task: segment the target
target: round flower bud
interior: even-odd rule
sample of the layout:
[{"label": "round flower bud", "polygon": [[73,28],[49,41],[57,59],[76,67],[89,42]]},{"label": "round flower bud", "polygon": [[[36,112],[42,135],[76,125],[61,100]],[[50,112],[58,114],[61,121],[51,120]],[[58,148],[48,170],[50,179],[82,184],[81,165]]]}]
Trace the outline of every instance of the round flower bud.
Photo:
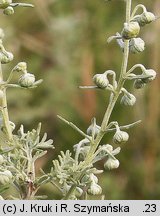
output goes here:
[{"label": "round flower bud", "polygon": [[107,145],[102,145],[101,148],[105,151],[107,151],[111,153],[113,150],[113,146],[109,145],[111,144],[105,144]]},{"label": "round flower bud", "polygon": [[136,53],[143,52],[145,48],[145,42],[140,38],[132,38],[129,43],[129,48],[132,53]]},{"label": "round flower bud", "polygon": [[83,193],[83,191],[80,187],[76,187],[75,192],[75,196],[77,197],[81,197]]},{"label": "round flower bud", "polygon": [[139,26],[138,22],[130,22],[128,23],[124,23],[124,27],[121,34],[124,39],[129,39],[137,37],[137,34],[138,36],[140,30],[140,26]]},{"label": "round flower bud", "polygon": [[0,156],[0,165],[3,164],[4,160],[3,156],[1,154]]},{"label": "round flower bud", "polygon": [[13,70],[19,72],[26,72],[27,68],[27,63],[25,62],[19,62],[14,68]]},{"label": "round flower bud", "polygon": [[119,160],[111,158],[110,156],[107,161],[104,163],[104,167],[105,169],[109,169],[109,170],[118,168],[120,164],[119,161]]},{"label": "round flower bud", "polygon": [[2,99],[4,95],[4,93],[1,89],[0,91],[0,99]]},{"label": "round flower bud", "polygon": [[26,73],[24,74],[20,77],[19,82],[18,80],[20,86],[22,87],[26,87],[26,88],[30,87],[34,84],[35,80],[35,76],[34,75],[29,73]]},{"label": "round flower bud", "polygon": [[4,33],[3,29],[0,28],[0,39],[3,39],[4,37]]},{"label": "round flower bud", "polygon": [[121,104],[128,106],[133,106],[135,104],[136,100],[136,98],[133,94],[127,93],[126,95],[125,93],[121,99]]},{"label": "round flower bud", "polygon": [[128,141],[129,137],[128,133],[124,131],[118,130],[117,130],[113,137],[113,140],[115,144],[122,144]]},{"label": "round flower bud", "polygon": [[134,87],[135,89],[139,89],[143,88],[146,84],[144,83],[142,79],[136,79],[134,82]]},{"label": "round flower bud", "polygon": [[99,133],[100,129],[100,126],[97,125],[96,124],[94,129],[92,124],[88,127],[87,132],[87,134],[91,136],[94,130],[95,136]]},{"label": "round flower bud", "polygon": [[109,82],[107,78],[106,74],[96,74],[93,78],[94,83],[100,88],[106,88],[108,86]]},{"label": "round flower bud", "polygon": [[0,0],[0,8],[3,9],[4,9],[9,6],[12,2],[12,0]]},{"label": "round flower bud", "polygon": [[88,193],[92,195],[100,195],[102,193],[102,189],[99,185],[95,183],[91,183],[89,190],[88,188]]},{"label": "round flower bud", "polygon": [[0,60],[2,64],[6,64],[12,61],[14,57],[12,53],[10,52],[6,52],[6,54],[1,53],[0,56]]},{"label": "round flower bud", "polygon": [[144,78],[141,80],[145,83],[148,83],[155,79],[156,77],[156,72],[152,69],[147,69],[146,71],[145,69],[144,75],[151,76],[150,78]]},{"label": "round flower bud", "polygon": [[9,6],[8,7],[4,9],[3,13],[6,15],[13,15],[14,14],[14,10],[13,7]]},{"label": "round flower bud", "polygon": [[140,17],[140,25],[143,26],[146,24],[148,24],[156,20],[156,18],[154,14],[150,12],[143,12]]}]

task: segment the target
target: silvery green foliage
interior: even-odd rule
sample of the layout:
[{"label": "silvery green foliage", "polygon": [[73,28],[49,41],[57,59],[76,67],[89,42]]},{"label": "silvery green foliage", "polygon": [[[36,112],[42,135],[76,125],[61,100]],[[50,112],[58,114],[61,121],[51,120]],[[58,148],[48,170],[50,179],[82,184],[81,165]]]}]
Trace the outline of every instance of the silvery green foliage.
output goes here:
[{"label": "silvery green foliage", "polygon": [[[47,153],[46,149],[53,149],[52,140],[47,140],[47,134],[45,133],[41,139],[40,136],[41,124],[39,124],[37,130],[33,129],[32,131],[25,132],[22,124],[20,128],[17,132],[17,135],[13,136],[13,142],[7,142],[8,146],[6,148],[6,144],[1,143],[0,152],[1,152],[0,159],[0,182],[1,186],[5,186],[10,183],[14,185],[18,189],[20,193],[18,199],[23,199],[34,198],[35,194],[43,182],[40,184],[38,184],[40,176],[38,179],[35,175],[35,164],[36,160],[42,157]],[[30,192],[28,191],[28,187],[32,188]],[[41,178],[44,178],[42,174]]]},{"label": "silvery green foliage", "polygon": [[[132,0],[126,0],[126,21],[123,25],[121,33],[116,32],[116,35],[109,37],[107,41],[110,42],[115,38],[123,53],[123,58],[122,62],[121,73],[118,81],[116,77],[116,72],[112,70],[108,70],[103,73],[98,73],[93,76],[93,86],[81,86],[82,89],[99,89],[110,92],[110,101],[102,122],[101,126],[97,125],[95,118],[92,119],[91,124],[87,130],[87,133],[84,132],[71,122],[68,121],[61,117],[60,118],[62,121],[69,125],[84,137],[78,144],[74,145],[75,156],[73,157],[68,153],[62,155],[66,159],[68,154],[68,163],[70,164],[69,169],[72,174],[70,176],[65,168],[63,169],[63,165],[61,155],[58,161],[54,161],[54,167],[53,172],[61,171],[61,175],[58,176],[64,179],[59,180],[60,187],[62,191],[65,191],[64,195],[64,199],[78,198],[75,192],[77,187],[81,187],[85,194],[99,195],[102,193],[102,189],[98,184],[98,180],[93,180],[93,175],[100,172],[98,170],[94,170],[95,163],[100,160],[104,160],[104,168],[108,170],[119,168],[120,163],[116,155],[120,153],[121,148],[119,147],[115,148],[110,144],[99,145],[104,135],[109,132],[115,132],[113,136],[113,143],[122,145],[129,141],[129,134],[123,130],[127,130],[131,127],[136,125],[139,121],[128,125],[120,126],[117,121],[109,122],[110,117],[115,104],[122,93],[121,102],[122,105],[131,106],[135,105],[136,101],[136,97],[124,88],[124,83],[129,80],[133,81],[135,89],[140,89],[156,78],[156,72],[152,69],[147,69],[141,64],[135,64],[129,71],[127,68],[129,51],[135,54],[145,51],[145,43],[139,36],[141,28],[145,25],[151,23],[156,20],[156,16],[152,13],[147,11],[144,5],[137,5],[130,14]],[[138,67],[142,70],[142,74],[136,74],[133,73]],[[140,14],[136,15],[140,7],[144,11]],[[66,182],[62,181],[66,178]]]}]

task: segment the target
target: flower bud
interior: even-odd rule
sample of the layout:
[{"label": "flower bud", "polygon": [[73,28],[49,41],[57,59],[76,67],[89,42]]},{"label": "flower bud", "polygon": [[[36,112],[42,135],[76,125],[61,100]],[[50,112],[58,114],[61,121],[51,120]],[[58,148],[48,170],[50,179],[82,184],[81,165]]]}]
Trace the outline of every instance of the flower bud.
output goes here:
[{"label": "flower bud", "polygon": [[104,167],[105,169],[109,169],[109,170],[118,168],[120,163],[119,164],[119,160],[111,158],[110,156],[107,161],[104,163]]},{"label": "flower bud", "polygon": [[98,179],[97,176],[92,173],[90,174],[86,174],[82,177],[81,182],[82,183],[86,183],[84,184],[91,182],[98,183]]},{"label": "flower bud", "polygon": [[121,104],[123,104],[127,106],[133,106],[135,104],[136,100],[136,98],[133,94],[127,93],[128,94],[124,94],[121,99]]},{"label": "flower bud", "polygon": [[100,88],[106,88],[108,86],[109,82],[105,73],[103,74],[96,74],[93,78],[94,83]]},{"label": "flower bud", "polygon": [[148,24],[156,20],[156,18],[154,14],[150,12],[143,12],[140,17],[140,25],[145,26],[143,25]]},{"label": "flower bud", "polygon": [[0,156],[0,165],[3,164],[4,160],[3,156],[1,154]]},{"label": "flower bud", "polygon": [[128,23],[124,23],[124,27],[121,34],[124,39],[129,39],[137,37],[137,34],[138,36],[140,30],[140,26],[139,26],[138,22],[130,22]]},{"label": "flower bud", "polygon": [[6,15],[13,15],[14,14],[14,10],[13,7],[9,6],[8,7],[4,9],[3,13]]},{"label": "flower bud", "polygon": [[113,146],[109,145],[111,144],[105,144],[107,145],[103,145],[102,148],[103,149],[111,153],[113,150]]},{"label": "flower bud", "polygon": [[150,76],[152,77],[147,78],[143,78],[142,80],[144,83],[148,83],[155,79],[156,77],[156,72],[152,69],[148,69],[144,71],[144,75]]},{"label": "flower bud", "polygon": [[95,136],[99,133],[100,129],[100,126],[96,125],[95,124],[95,128],[93,128],[93,124],[92,124],[88,127],[87,132],[87,133],[90,137],[92,134],[94,130]]},{"label": "flower bud", "polygon": [[113,140],[115,144],[122,144],[128,141],[129,137],[128,133],[124,131],[118,130],[117,130],[113,137]]},{"label": "flower bud", "polygon": [[27,88],[32,86],[34,84],[35,80],[35,76],[34,75],[29,73],[26,73],[24,74],[20,77],[19,82],[18,80],[20,86],[23,87]]},{"label": "flower bud", "polygon": [[156,20],[156,18],[154,14],[150,12],[145,11],[145,13],[144,11],[141,15],[137,15],[131,20],[134,21],[138,22],[141,27],[145,26],[145,25],[150,23]]},{"label": "flower bud", "polygon": [[135,89],[139,89],[143,88],[146,84],[144,83],[142,79],[137,79],[134,81],[134,85],[133,85]]},{"label": "flower bud", "polygon": [[27,63],[25,62],[19,62],[14,68],[13,70],[19,72],[26,72],[27,68]]},{"label": "flower bud", "polygon": [[12,61],[14,57],[12,53],[10,52],[6,52],[6,54],[1,53],[0,56],[0,60],[2,64],[6,64]]},{"label": "flower bud", "polygon": [[145,48],[145,42],[140,38],[132,38],[129,43],[129,48],[132,53],[136,53],[143,52]]},{"label": "flower bud", "polygon": [[91,183],[89,190],[88,188],[88,193],[92,195],[100,195],[102,193],[102,189],[99,185],[95,183]]},{"label": "flower bud", "polygon": [[4,9],[9,6],[12,2],[12,0],[0,0],[0,8],[3,9]]}]

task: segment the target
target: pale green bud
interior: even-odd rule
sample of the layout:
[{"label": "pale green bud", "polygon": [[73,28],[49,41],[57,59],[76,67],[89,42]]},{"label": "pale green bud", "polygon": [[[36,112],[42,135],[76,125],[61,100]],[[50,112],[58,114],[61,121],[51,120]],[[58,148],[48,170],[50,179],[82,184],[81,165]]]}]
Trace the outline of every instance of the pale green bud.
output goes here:
[{"label": "pale green bud", "polygon": [[13,70],[19,72],[24,72],[25,73],[27,69],[27,63],[25,62],[19,62],[14,68]]},{"label": "pale green bud", "polygon": [[0,60],[2,64],[6,64],[12,61],[14,57],[12,53],[11,52],[7,52],[4,54],[5,53],[0,53]]},{"label": "pale green bud", "polygon": [[91,183],[89,190],[88,188],[88,193],[92,195],[100,195],[102,193],[102,189],[99,185],[95,183]]},{"label": "pale green bud", "polygon": [[109,170],[118,168],[120,164],[119,161],[119,160],[111,158],[110,156],[107,161],[104,163],[104,167],[105,169],[109,169]]},{"label": "pale green bud", "polygon": [[139,89],[143,88],[146,84],[144,83],[142,79],[136,79],[134,82],[134,87],[135,89]]},{"label": "pale green bud", "polygon": [[100,88],[106,88],[108,86],[109,82],[107,78],[106,74],[96,74],[93,78],[93,82]]},{"label": "pale green bud", "polygon": [[103,151],[110,152],[111,154],[113,150],[113,146],[109,145],[111,144],[108,144],[104,145],[98,147]]},{"label": "pale green bud", "polygon": [[29,73],[26,73],[24,74],[20,77],[19,82],[18,80],[20,86],[22,87],[26,87],[26,88],[30,87],[34,84],[35,80],[35,76],[34,75]]},{"label": "pale green bud", "polygon": [[148,76],[152,76],[149,78],[143,78],[142,80],[144,83],[148,83],[155,79],[156,77],[156,72],[152,69],[149,69],[145,70],[143,74]]},{"label": "pale green bud", "polygon": [[100,129],[100,126],[96,125],[95,126],[93,129],[93,124],[92,124],[88,127],[87,132],[87,133],[90,137],[92,134],[94,130],[95,136],[99,133]]},{"label": "pale green bud", "polygon": [[143,52],[145,48],[145,42],[140,38],[132,38],[129,43],[129,48],[132,53],[136,53]]},{"label": "pale green bud", "polygon": [[139,22],[130,22],[128,23],[124,23],[124,27],[121,34],[124,39],[129,39],[137,37],[140,31],[140,27],[138,23]]},{"label": "pale green bud", "polygon": [[91,182],[98,183],[98,180],[97,176],[92,173],[90,174],[86,174],[82,177],[81,182],[83,183],[87,183]]},{"label": "pale green bud", "polygon": [[144,11],[141,15],[137,15],[131,20],[134,21],[138,22],[141,27],[145,26],[145,25],[150,23],[156,20],[156,18],[154,14],[150,12],[145,11],[145,13]]},{"label": "pale green bud", "polygon": [[14,14],[14,10],[13,7],[9,6],[8,7],[4,9],[3,13],[6,15],[13,15]]},{"label": "pale green bud", "polygon": [[148,24],[156,20],[156,18],[154,14],[150,12],[143,12],[140,17],[140,22],[143,27],[145,24]]},{"label": "pale green bud", "polygon": [[9,6],[12,2],[12,0],[0,0],[0,8],[3,9],[4,9]]},{"label": "pale green bud", "polygon": [[129,137],[128,133],[124,131],[118,130],[117,130],[113,137],[113,140],[115,144],[122,144],[128,141]]},{"label": "pale green bud", "polygon": [[127,93],[128,94],[124,94],[121,99],[121,104],[128,106],[133,106],[136,102],[136,98],[133,94]]}]

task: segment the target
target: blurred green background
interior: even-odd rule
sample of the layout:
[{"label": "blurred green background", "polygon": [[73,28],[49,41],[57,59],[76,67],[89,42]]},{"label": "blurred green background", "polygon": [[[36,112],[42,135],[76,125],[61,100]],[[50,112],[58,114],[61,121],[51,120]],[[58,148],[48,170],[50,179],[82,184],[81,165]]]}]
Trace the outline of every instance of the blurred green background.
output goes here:
[{"label": "blurred green background", "polygon": [[[105,40],[119,30],[120,33],[125,17],[125,6],[124,1],[84,0],[31,0],[26,2],[35,4],[35,9],[23,8],[16,8],[16,13],[12,16],[6,16],[1,13],[1,26],[4,30],[6,35],[4,44],[7,50],[13,52],[15,57],[14,61],[8,65],[3,67],[6,73],[20,61],[24,61],[28,62],[28,68],[30,72],[35,74],[38,79],[42,78],[44,81],[39,88],[32,90],[12,90],[8,91],[8,101],[10,112],[10,119],[19,127],[22,122],[25,126],[26,130],[36,127],[38,122],[42,122],[42,130],[47,132],[49,138],[53,138],[55,147],[55,151],[49,151],[48,155],[37,162],[37,173],[40,167],[48,171],[53,159],[57,157],[58,153],[62,150],[72,149],[73,145],[79,142],[82,137],[62,122],[59,121],[56,116],[58,114],[73,122],[82,129],[86,130],[92,117],[95,116],[99,125],[101,123],[107,104],[109,93],[99,91],[89,90],[82,90],[77,87],[80,85],[88,85],[92,84],[92,76],[96,73],[101,73],[108,69],[113,69],[119,74],[122,57],[122,53],[114,41],[108,45]],[[158,73],[157,79],[150,84],[145,89],[139,90],[134,90],[130,81],[127,85],[129,89],[137,98],[137,103],[133,108],[121,106],[118,101],[111,118],[113,120],[118,120],[120,124],[127,124],[140,119],[143,120],[141,124],[135,128],[129,131],[130,139],[128,143],[122,146],[122,150],[118,157],[121,163],[119,169],[111,171],[105,171],[99,178],[105,195],[105,199],[160,199],[160,135],[159,131],[160,127],[160,98],[159,94],[160,86],[160,78]],[[160,44],[159,40],[160,28],[160,22],[158,19],[156,22],[143,28],[141,32],[141,37],[146,41],[146,48],[145,52],[137,55],[131,54],[128,68],[137,63],[142,63],[148,68],[152,68],[158,72],[160,65],[159,58]],[[160,4],[159,0],[150,1],[142,0],[133,0],[133,7],[138,3],[144,3],[149,11],[153,11],[158,17],[160,14]],[[49,199],[59,199],[60,197],[57,191],[49,185],[40,190],[42,194],[48,194]],[[112,144],[112,138],[113,134],[104,138],[103,143],[108,143]],[[97,164],[98,169],[103,169],[103,162]]]}]

